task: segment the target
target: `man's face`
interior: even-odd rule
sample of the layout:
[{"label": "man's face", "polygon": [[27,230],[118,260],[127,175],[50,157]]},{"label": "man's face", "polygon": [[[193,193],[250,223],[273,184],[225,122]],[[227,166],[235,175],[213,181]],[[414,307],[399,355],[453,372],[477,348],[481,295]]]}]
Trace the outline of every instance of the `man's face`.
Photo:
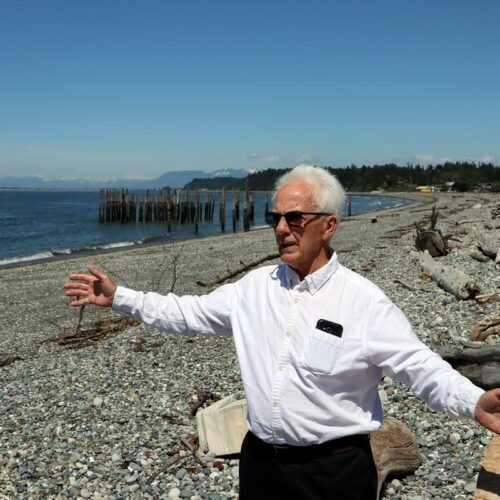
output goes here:
[{"label": "man's face", "polygon": [[[336,219],[334,215],[324,216],[304,215],[301,226],[289,226],[283,216],[275,228],[275,234],[281,259],[296,271],[301,279],[323,266],[329,260],[328,249],[328,240],[335,230],[336,226]],[[274,211],[283,214],[290,211],[311,212],[316,212],[317,208],[313,200],[312,188],[309,183],[302,181],[293,181],[277,191],[274,203]]]}]

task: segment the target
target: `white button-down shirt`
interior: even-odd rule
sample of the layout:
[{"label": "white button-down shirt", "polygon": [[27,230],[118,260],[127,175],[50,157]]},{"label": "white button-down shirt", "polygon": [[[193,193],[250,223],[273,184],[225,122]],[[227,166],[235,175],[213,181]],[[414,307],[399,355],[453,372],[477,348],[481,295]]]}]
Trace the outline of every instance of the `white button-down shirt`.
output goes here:
[{"label": "white button-down shirt", "polygon": [[[227,284],[204,296],[180,296],[137,292],[121,287],[116,290],[113,308],[163,330],[180,334],[233,335],[240,364],[248,407],[248,424],[253,433],[268,443],[284,443],[301,446],[318,443],[348,435],[371,432],[381,427],[383,415],[377,387],[384,373],[408,385],[433,408],[446,411],[452,417],[473,417],[477,400],[484,391],[474,385],[417,339],[407,319],[376,285],[340,264],[334,253],[329,263],[300,281],[295,272],[285,264],[263,267],[251,272],[235,283]],[[316,326],[320,318],[343,326],[341,337],[319,330]]]}]

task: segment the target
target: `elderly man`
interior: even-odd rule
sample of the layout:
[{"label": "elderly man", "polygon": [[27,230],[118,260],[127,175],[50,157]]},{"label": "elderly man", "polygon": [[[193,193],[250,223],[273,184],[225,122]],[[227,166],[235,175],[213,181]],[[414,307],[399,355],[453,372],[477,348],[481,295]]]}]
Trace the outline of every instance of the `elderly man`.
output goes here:
[{"label": "elderly man", "polygon": [[453,417],[473,418],[492,431],[500,433],[500,388],[485,392],[463,377],[417,339],[404,315],[374,284],[340,264],[329,243],[338,226],[344,197],[343,189],[334,177],[321,168],[300,166],[285,174],[277,183],[273,211],[266,214],[266,220],[274,229],[282,265],[263,267],[251,272],[237,282],[223,286],[208,295],[183,297],[133,291],[116,285],[107,275],[90,266],[88,274],[73,274],[65,286],[67,295],[73,298],[71,305],[96,304],[129,315],[163,330],[180,334],[233,335],[240,364],[247,402],[249,432],[243,442],[240,459],[240,498],[245,499],[351,499],[367,500],[376,498],[377,475],[369,445],[369,433],[381,427],[383,416],[377,388],[383,373],[408,385],[433,408],[445,411]]}]

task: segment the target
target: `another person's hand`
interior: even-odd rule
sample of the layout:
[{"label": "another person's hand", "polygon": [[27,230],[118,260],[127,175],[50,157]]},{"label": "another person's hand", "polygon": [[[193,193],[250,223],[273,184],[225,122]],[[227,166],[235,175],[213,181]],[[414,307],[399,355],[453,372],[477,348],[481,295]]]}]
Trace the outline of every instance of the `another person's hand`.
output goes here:
[{"label": "another person's hand", "polygon": [[93,266],[89,265],[88,270],[90,274],[71,274],[69,277],[70,281],[64,284],[65,291],[65,295],[73,298],[70,304],[73,308],[88,304],[92,304],[104,307],[112,307],[114,296],[117,286],[113,280],[106,274]]},{"label": "another person's hand", "polygon": [[478,422],[486,428],[495,433],[500,435],[500,387],[486,392],[479,398],[475,411],[475,417]]}]

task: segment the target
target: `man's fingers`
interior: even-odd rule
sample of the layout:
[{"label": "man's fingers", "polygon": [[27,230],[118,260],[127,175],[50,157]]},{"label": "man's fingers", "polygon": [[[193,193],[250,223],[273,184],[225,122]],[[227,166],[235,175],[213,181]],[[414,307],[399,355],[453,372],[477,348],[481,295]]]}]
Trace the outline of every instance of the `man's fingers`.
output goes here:
[{"label": "man's fingers", "polygon": [[88,269],[91,274],[96,277],[102,280],[103,279],[107,276],[106,274],[99,269],[91,265],[88,265]]},{"label": "man's fingers", "polygon": [[70,306],[75,307],[80,307],[84,305],[89,304],[89,299],[87,298],[83,298],[81,299],[73,300],[70,302]]},{"label": "man's fingers", "polygon": [[87,296],[87,292],[85,289],[85,291],[81,289],[68,289],[65,291],[65,295],[68,296],[74,297],[83,296]]},{"label": "man's fingers", "polygon": [[86,274],[74,273],[75,274],[70,274],[69,277],[71,280],[78,281],[86,283],[90,283],[94,281],[96,281],[96,277],[91,275]]},{"label": "man's fingers", "polygon": [[68,282],[64,284],[64,288],[69,289],[87,289],[88,285],[84,283],[72,282]]}]

